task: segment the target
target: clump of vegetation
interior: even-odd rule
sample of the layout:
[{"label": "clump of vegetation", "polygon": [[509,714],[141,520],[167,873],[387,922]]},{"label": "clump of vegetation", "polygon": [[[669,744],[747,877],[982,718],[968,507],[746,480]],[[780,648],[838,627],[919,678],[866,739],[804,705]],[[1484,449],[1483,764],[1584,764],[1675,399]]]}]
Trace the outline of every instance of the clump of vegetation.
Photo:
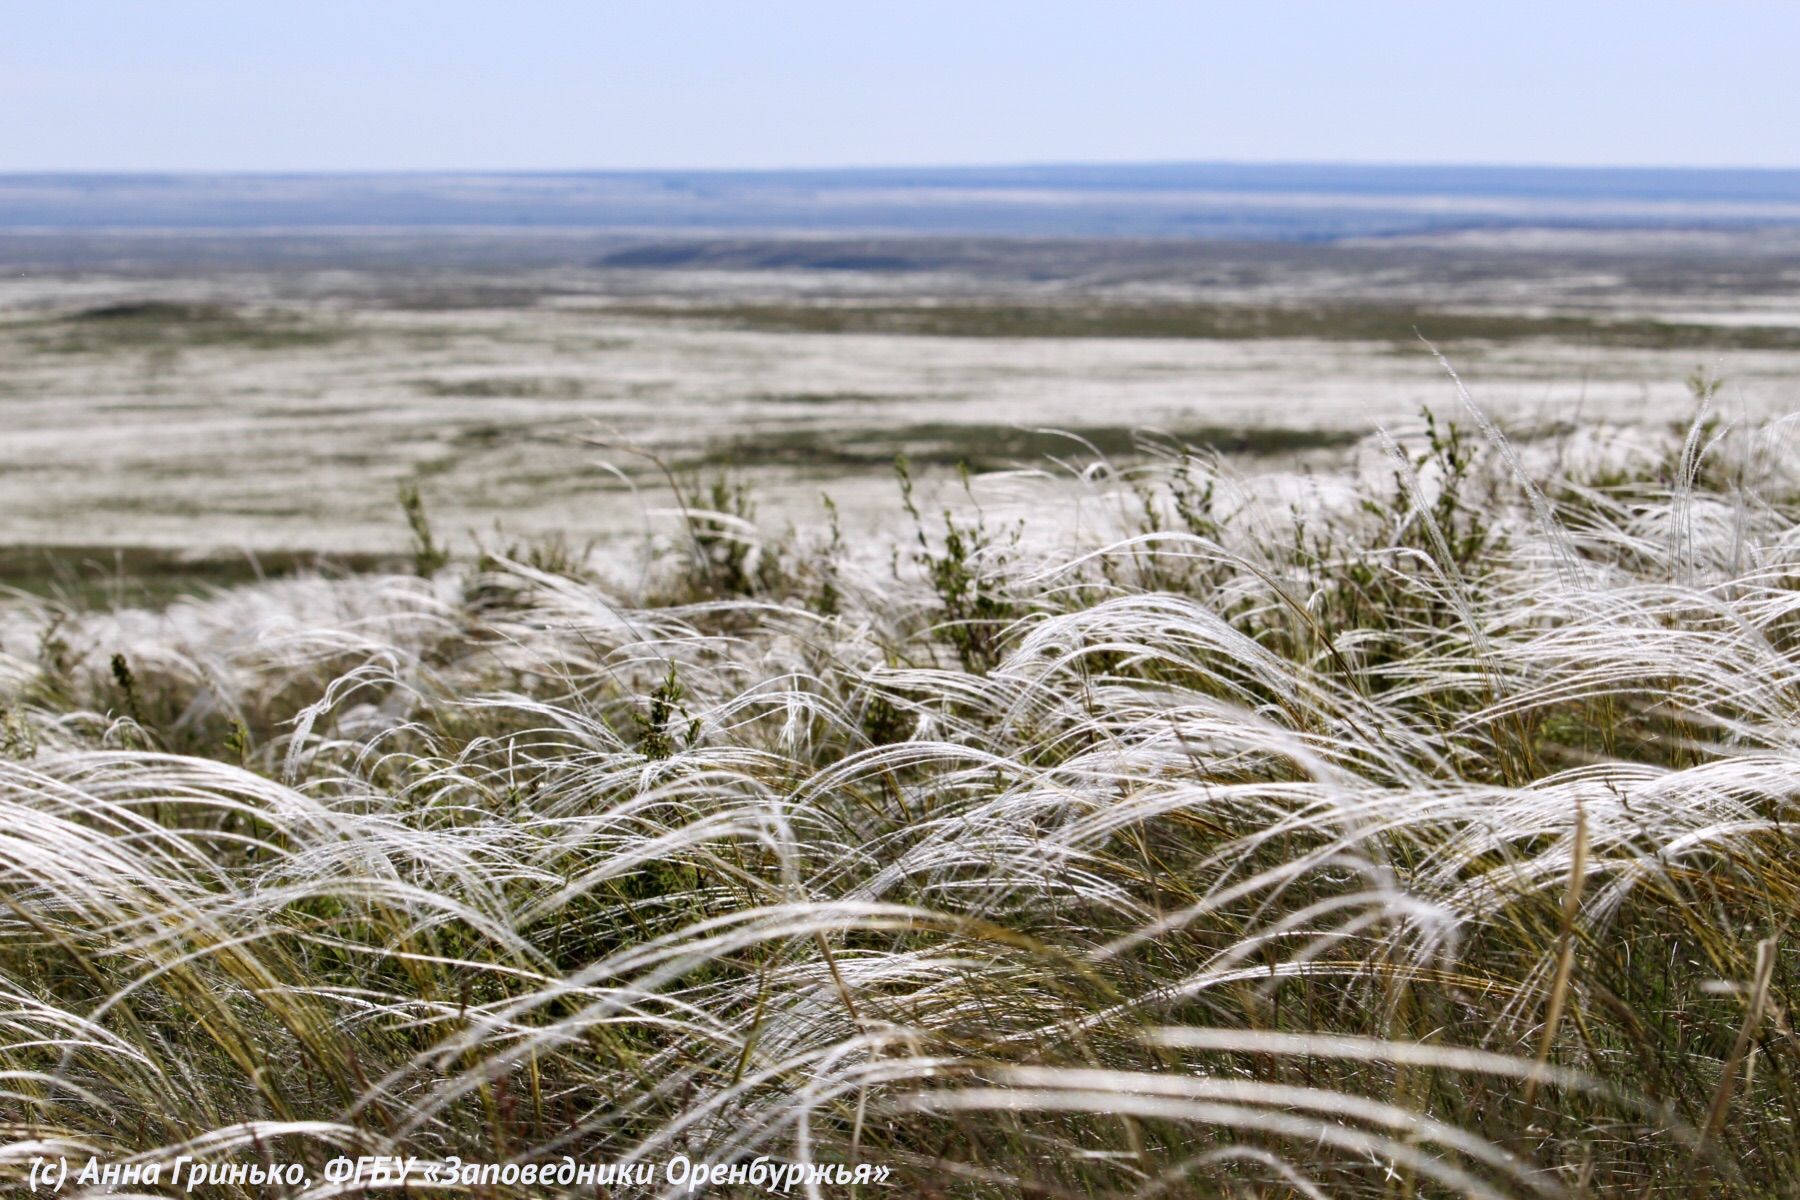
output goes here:
[{"label": "clump of vegetation", "polygon": [[[824,569],[793,550],[775,583],[748,496],[726,481],[688,492],[663,573],[616,582],[552,553],[447,561],[413,492],[416,574],[272,579],[145,611],[83,612],[21,595],[0,626],[0,986],[6,1010],[0,1120],[21,1146],[0,1171],[23,1181],[32,1154],[305,1163],[376,1154],[512,1162],[804,1161],[882,1164],[896,1194],[939,1196],[1784,1196],[1800,1163],[1800,959],[1790,929],[1799,894],[1800,494],[1780,430],[1689,429],[1639,455],[1581,457],[1430,418],[1340,476],[1250,480],[1193,451],[1085,478],[1081,528],[1017,527],[969,502],[931,519],[905,466],[901,502],[914,522],[890,573],[823,538]],[[488,1196],[576,1194],[560,1185],[490,1185]],[[218,1195],[301,1194],[225,1183]]]},{"label": "clump of vegetation", "polygon": [[673,569],[662,572],[652,602],[661,605],[707,600],[771,599],[796,595],[803,588],[793,569],[791,539],[769,537],[757,524],[757,503],[750,483],[725,470],[709,476],[681,477],[663,467],[679,510],[680,527],[665,555]]},{"label": "clump of vegetation", "polygon": [[412,557],[416,574],[429,579],[451,561],[448,551],[437,542],[418,485],[404,482],[398,489],[398,500],[412,535]]},{"label": "clump of vegetation", "polygon": [[715,590],[730,595],[748,595],[755,591],[758,581],[751,565],[754,557],[760,561],[759,538],[755,523],[756,506],[748,484],[721,473],[706,483],[693,487],[691,498],[684,502],[689,533],[696,553],[697,565]]},{"label": "clump of vegetation", "polygon": [[[964,671],[983,676],[1000,662],[1005,625],[1017,612],[1008,599],[1002,572],[1017,543],[1017,529],[1008,540],[989,529],[977,506],[973,521],[963,522],[949,509],[944,510],[941,549],[935,547],[915,501],[915,487],[908,460],[902,455],[894,460],[904,508],[914,522],[919,549],[913,560],[922,567],[942,608],[943,621],[936,629],[954,650]],[[965,466],[960,474],[967,492],[969,473]]]},{"label": "clump of vegetation", "polygon": [[[1143,458],[1147,449],[1146,430],[1120,425],[1086,425],[1057,430],[955,422],[861,426],[846,423],[830,429],[784,428],[742,436],[711,449],[705,460],[717,464],[751,461],[813,467],[881,469],[901,453],[914,465],[997,470],[1092,452],[1113,460]],[[1340,450],[1359,440],[1357,434],[1341,430],[1273,427],[1252,428],[1187,427],[1171,431],[1176,443],[1237,455],[1284,458]]]},{"label": "clump of vegetation", "polygon": [[87,354],[147,350],[168,369],[171,356],[184,349],[240,349],[257,351],[328,345],[349,336],[346,328],[297,311],[278,309],[250,310],[209,303],[183,303],[159,299],[106,304],[38,322],[27,330],[32,343],[50,352]]},{"label": "clump of vegetation", "polygon": [[632,306],[608,310],[673,320],[714,322],[737,328],[827,334],[864,333],[937,337],[1014,338],[1193,338],[1223,340],[1297,338],[1337,341],[1384,341],[1413,346],[1421,334],[1443,343],[1512,342],[1529,339],[1641,348],[1790,349],[1800,343],[1800,333],[1780,325],[1731,326],[1650,319],[1607,319],[1569,315],[1531,315],[1430,310],[1407,304],[1271,305],[1225,303],[931,303],[751,303],[703,306]]}]

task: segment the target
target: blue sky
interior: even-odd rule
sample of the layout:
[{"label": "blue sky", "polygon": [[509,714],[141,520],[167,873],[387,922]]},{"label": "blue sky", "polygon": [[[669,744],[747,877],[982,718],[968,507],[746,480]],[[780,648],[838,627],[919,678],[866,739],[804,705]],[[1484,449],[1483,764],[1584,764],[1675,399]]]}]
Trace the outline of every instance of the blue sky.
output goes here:
[{"label": "blue sky", "polygon": [[1391,2],[1384,0],[1091,0],[586,0],[0,0],[0,171],[729,168],[1054,162],[1284,161],[1800,167],[1800,4],[1786,0]]}]

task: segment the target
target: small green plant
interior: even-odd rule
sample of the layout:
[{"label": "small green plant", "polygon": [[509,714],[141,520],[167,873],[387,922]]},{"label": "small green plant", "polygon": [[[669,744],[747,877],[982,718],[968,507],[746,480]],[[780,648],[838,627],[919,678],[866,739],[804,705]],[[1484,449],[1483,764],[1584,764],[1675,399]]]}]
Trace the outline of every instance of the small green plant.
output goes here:
[{"label": "small green plant", "polygon": [[704,569],[717,591],[730,595],[748,595],[756,591],[758,582],[750,568],[751,559],[758,546],[747,530],[754,525],[756,505],[751,487],[743,480],[722,473],[692,488],[688,507],[691,534]]},{"label": "small green plant", "polygon": [[840,612],[842,597],[839,585],[838,565],[844,550],[839,510],[829,494],[821,494],[822,503],[827,515],[828,543],[815,557],[817,584],[811,605],[812,609],[821,616],[834,616]]},{"label": "small green plant", "polygon": [[234,716],[230,720],[228,729],[222,744],[225,761],[232,762],[240,766],[247,765],[252,751],[252,738],[249,730],[242,719]]},{"label": "small green plant", "polygon": [[116,700],[124,718],[116,724],[114,731],[122,746],[128,749],[139,750],[153,749],[156,740],[152,735],[146,718],[144,701],[137,678],[124,653],[114,653],[110,660],[110,668]]},{"label": "small green plant", "polygon": [[1685,378],[1685,384],[1698,405],[1706,405],[1715,400],[1727,380],[1702,366],[1698,366]]},{"label": "small green plant", "polygon": [[[490,551],[477,538],[476,561],[479,571],[491,571],[501,569],[505,560],[523,565],[533,570],[572,579],[585,579],[589,577],[586,562],[598,540],[591,540],[580,548],[575,547],[561,530],[555,530],[543,535],[507,542],[503,550]],[[496,527],[496,535],[504,536],[503,531]]]},{"label": "small green plant", "polygon": [[1229,518],[1221,517],[1217,510],[1217,483],[1218,463],[1217,456],[1203,466],[1185,446],[1169,483],[1177,514],[1189,532],[1204,538],[1215,539],[1222,533]]},{"label": "small green plant", "polygon": [[415,573],[428,579],[449,563],[448,551],[436,542],[420,490],[416,483],[402,483],[398,490],[398,500],[409,526],[412,537],[412,554]]},{"label": "small green plant", "polygon": [[35,732],[23,717],[11,707],[0,707],[0,757],[15,761],[27,761],[35,757],[38,751],[38,741]]},{"label": "small green plant", "polygon": [[729,473],[684,479],[665,466],[659,458],[646,454],[662,471],[681,509],[686,544],[680,554],[682,567],[662,601],[758,596],[786,585],[774,548],[767,545],[755,526],[757,507],[753,491],[747,482]]},{"label": "small green plant", "polygon": [[1421,413],[1425,427],[1425,449],[1394,466],[1391,498],[1365,494],[1361,501],[1362,510],[1395,528],[1396,546],[1419,551],[1435,559],[1447,551],[1450,561],[1440,564],[1447,570],[1464,570],[1478,565],[1491,535],[1482,507],[1468,496],[1476,460],[1475,444],[1455,420],[1440,425],[1435,414],[1427,407]]},{"label": "small green plant", "polygon": [[[944,533],[941,551],[933,548],[915,499],[915,487],[907,458],[900,454],[894,462],[905,510],[914,520],[919,548],[913,559],[923,567],[947,619],[938,627],[967,672],[986,675],[1003,659],[1002,633],[1017,611],[995,569],[1002,564],[1010,546],[1016,546],[1018,529],[1005,541],[988,528],[978,509],[973,523],[960,523],[949,509],[943,510]],[[965,491],[969,491],[969,476],[966,466],[959,472]]]},{"label": "small green plant", "polygon": [[634,714],[640,731],[638,748],[646,757],[659,760],[671,757],[682,748],[683,741],[691,742],[699,729],[697,720],[689,721],[684,729],[680,722],[686,693],[680,681],[675,664],[671,662],[664,677],[649,695],[646,711]]},{"label": "small green plant", "polygon": [[35,695],[52,706],[63,707],[73,702],[74,687],[73,670],[75,660],[73,648],[64,633],[71,616],[65,609],[53,612],[39,636],[37,651],[38,670],[33,689]]},{"label": "small green plant", "polygon": [[1471,470],[1475,462],[1475,448],[1458,422],[1450,421],[1440,428],[1434,413],[1428,407],[1423,414],[1426,422],[1427,448],[1416,465],[1434,475],[1438,485],[1430,514],[1446,540],[1458,568],[1466,568],[1475,562],[1487,543],[1488,531],[1481,507],[1469,502],[1466,494],[1471,482]]},{"label": "small green plant", "polygon": [[114,653],[110,661],[110,669],[124,712],[136,723],[143,725],[143,710],[136,678],[124,653]]}]

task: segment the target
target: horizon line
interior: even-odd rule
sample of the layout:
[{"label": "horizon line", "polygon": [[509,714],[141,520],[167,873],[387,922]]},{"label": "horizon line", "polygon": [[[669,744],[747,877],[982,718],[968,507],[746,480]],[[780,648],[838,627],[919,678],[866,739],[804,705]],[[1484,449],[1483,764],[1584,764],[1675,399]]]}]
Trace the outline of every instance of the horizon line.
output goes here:
[{"label": "horizon line", "polygon": [[1633,164],[1310,159],[1197,159],[1049,160],[810,166],[651,166],[507,167],[461,166],[409,167],[153,167],[0,168],[0,178],[63,177],[118,178],[193,177],[318,177],[467,175],[532,177],[563,176],[892,174],[918,172],[1094,171],[1211,168],[1254,170],[1315,169],[1358,171],[1449,171],[1488,172],[1527,171],[1567,173],[1800,174],[1800,166],[1751,165]]}]

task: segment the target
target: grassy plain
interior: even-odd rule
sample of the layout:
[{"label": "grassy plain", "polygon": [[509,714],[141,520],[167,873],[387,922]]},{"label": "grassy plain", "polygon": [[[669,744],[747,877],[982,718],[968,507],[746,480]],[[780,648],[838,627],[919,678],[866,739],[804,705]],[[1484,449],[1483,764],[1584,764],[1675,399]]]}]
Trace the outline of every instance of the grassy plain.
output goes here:
[{"label": "grassy plain", "polygon": [[[1394,342],[747,331],[664,290],[648,315],[580,303],[449,311],[251,295],[240,277],[234,296],[101,297],[16,311],[6,329],[14,463],[15,530],[65,532],[6,561],[35,584],[0,607],[0,1111],[9,1181],[39,1158],[299,1164],[313,1188],[339,1155],[521,1163],[871,1163],[893,1173],[860,1196],[1790,1196],[1800,1175],[1800,1041],[1794,1032],[1800,488],[1779,347],[1734,350],[1722,385],[1694,351],[1487,337],[1451,347],[1504,403],[1473,405],[1436,362]],[[1383,418],[1328,403],[1414,377],[1441,403]],[[608,478],[620,526],[555,520],[558,488],[593,505]],[[287,556],[216,558],[221,525],[285,541]],[[893,451],[1034,469],[984,475],[891,460]],[[597,1194],[585,1186],[458,1182],[475,1195]],[[821,489],[856,500],[800,521],[778,499]],[[38,281],[41,296],[131,289],[112,278]],[[557,475],[605,449],[623,474]],[[476,512],[512,523],[477,540],[458,526]],[[1039,430],[1076,415],[1092,446]],[[1585,393],[1543,371],[1586,363]],[[108,526],[83,505],[131,496]],[[109,557],[101,529],[141,534]],[[124,343],[76,344],[119,321]],[[226,1181],[207,1195],[269,1195]]]},{"label": "grassy plain", "polygon": [[1221,247],[1203,243],[749,240],[618,245],[617,239],[92,237],[0,238],[0,497],[13,547],[80,547],[76,562],[122,549],[246,564],[252,555],[391,555],[404,550],[392,503],[400,484],[417,484],[459,546],[561,530],[577,541],[627,542],[642,530],[646,500],[631,489],[657,479],[635,446],[683,470],[729,465],[753,478],[766,521],[820,521],[819,492],[830,492],[851,524],[891,522],[885,464],[904,451],[927,473],[1036,463],[1075,444],[1040,430],[1069,430],[1116,457],[1141,434],[1258,456],[1265,469],[1323,464],[1373,427],[1456,403],[1422,336],[1442,344],[1488,410],[1517,429],[1585,419],[1661,426],[1685,414],[1687,374],[1724,371],[1732,413],[1752,420],[1797,406],[1795,253],[1780,239],[1607,249],[1601,237],[1531,246]]}]

